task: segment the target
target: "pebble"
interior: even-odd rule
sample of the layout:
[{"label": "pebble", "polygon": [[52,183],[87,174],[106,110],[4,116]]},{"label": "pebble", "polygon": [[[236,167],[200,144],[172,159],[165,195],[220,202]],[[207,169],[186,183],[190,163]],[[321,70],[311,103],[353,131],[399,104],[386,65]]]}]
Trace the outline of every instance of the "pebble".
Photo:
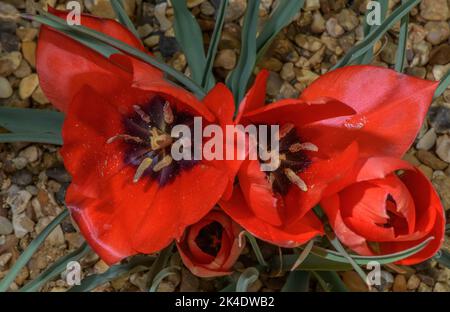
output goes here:
[{"label": "pebble", "polygon": [[326,23],[326,29],[329,35],[335,38],[339,37],[344,34],[345,31],[343,27],[339,24],[338,20],[334,17],[332,17],[328,19]]},{"label": "pebble", "polygon": [[449,16],[449,8],[447,0],[423,0],[420,4],[420,14],[424,19],[433,21],[446,20]]},{"label": "pebble", "polygon": [[441,134],[442,133],[449,133],[450,129],[450,108],[445,106],[434,106],[430,108],[428,116],[430,123],[431,126],[435,129],[437,133]]},{"label": "pebble", "polygon": [[0,76],[4,76],[5,77],[10,75],[11,74],[19,67],[22,60],[22,54],[19,52],[14,51],[10,53],[6,54],[0,56]]},{"label": "pebble", "polygon": [[236,67],[237,60],[237,56],[235,52],[233,50],[229,49],[225,49],[220,51],[219,51],[216,58],[214,63],[214,67],[219,67],[223,68],[227,70],[231,70]]},{"label": "pebble", "polygon": [[281,78],[286,81],[291,81],[296,78],[296,75],[294,69],[294,64],[292,63],[285,63],[282,68],[280,74]]},{"label": "pebble", "polygon": [[41,105],[45,105],[50,103],[50,102],[44,93],[41,87],[39,85],[35,90],[32,95],[32,99],[37,103]]},{"label": "pebble", "polygon": [[13,215],[22,213],[26,208],[32,197],[32,196],[28,191],[24,190],[19,191],[7,196],[6,201],[6,202],[10,207],[13,213]]},{"label": "pebble", "polygon": [[[64,244],[65,243],[65,239],[64,234],[60,225],[58,225],[49,235],[46,240],[46,242],[52,246],[60,246]],[[49,217],[43,217],[42,219],[41,217],[35,227],[35,230],[38,234],[44,230],[47,225],[51,222],[53,218]]]},{"label": "pebble", "polygon": [[276,97],[279,93],[280,89],[284,82],[279,75],[275,72],[269,72],[269,75],[267,83],[267,93],[269,96]]},{"label": "pebble", "polygon": [[8,235],[12,233],[13,232],[13,228],[12,224],[6,217],[0,216],[0,235]]},{"label": "pebble", "polygon": [[423,164],[420,164],[418,167],[418,169],[422,171],[422,172],[427,178],[431,180],[433,175],[433,169]]},{"label": "pebble", "polygon": [[150,36],[143,41],[144,45],[150,48],[152,48],[158,45],[160,40],[160,35],[153,35],[151,36]]},{"label": "pebble", "polygon": [[10,21],[17,22],[20,20],[19,11],[12,5],[1,0],[0,5],[0,21]]},{"label": "pebble", "polygon": [[13,215],[13,222],[14,233],[17,238],[21,238],[23,237],[34,230],[34,222],[23,213],[18,215]]},{"label": "pebble", "polygon": [[38,33],[39,32],[37,28],[25,27],[20,27],[16,29],[16,34],[20,39],[22,41],[33,41],[36,37]]},{"label": "pebble", "polygon": [[417,151],[416,156],[422,163],[436,170],[443,170],[447,168],[448,164],[437,157],[432,153],[428,151],[424,150],[421,150]]},{"label": "pebble", "polygon": [[35,62],[36,46],[36,42],[32,41],[27,41],[29,42],[23,42],[22,45],[22,52],[23,56],[34,69],[35,67]]},{"label": "pebble", "polygon": [[68,173],[64,168],[65,167],[53,167],[55,168],[50,168],[46,170],[46,174],[49,178],[61,183],[68,183],[71,181],[71,177]]},{"label": "pebble", "polygon": [[19,170],[14,173],[11,178],[12,183],[13,183],[20,186],[26,186],[31,184],[33,180],[33,176],[32,175],[28,170],[24,169],[20,170]]},{"label": "pebble", "polygon": [[0,44],[3,50],[7,52],[17,51],[19,50],[20,42],[16,35],[6,32],[0,32]]},{"label": "pebble", "polygon": [[347,286],[350,291],[361,292],[367,292],[368,288],[366,284],[361,278],[355,271],[347,271],[342,274],[344,284]]},{"label": "pebble", "polygon": [[31,68],[28,63],[28,62],[22,59],[22,60],[18,68],[14,71],[14,75],[18,78],[23,78],[31,74],[32,74],[32,72]]},{"label": "pebble", "polygon": [[408,279],[408,283],[406,284],[406,288],[408,288],[410,290],[417,290],[415,289],[419,288],[420,282],[420,278],[416,275],[410,275],[412,276]]},{"label": "pebble", "polygon": [[440,196],[443,206],[446,211],[450,210],[450,177],[447,175],[443,174],[441,175],[435,176],[432,181],[434,186],[435,186],[436,190]]},{"label": "pebble", "polygon": [[432,128],[426,132],[424,136],[419,140],[416,146],[417,149],[422,150],[429,150],[435,145],[437,137],[437,135],[434,129],[435,128]]},{"label": "pebble", "polygon": [[438,22],[432,21],[425,23],[425,29],[427,33],[426,39],[431,43],[434,45],[436,45],[440,44],[445,41],[450,37],[450,25],[445,21],[440,21]]},{"label": "pebble", "polygon": [[172,22],[166,17],[167,3],[165,2],[161,2],[155,6],[154,13],[155,17],[158,21],[160,26],[160,30],[164,32],[168,30],[172,27]]},{"label": "pebble", "polygon": [[320,40],[315,37],[302,34],[299,34],[295,36],[295,41],[298,46],[304,49],[309,51],[314,52],[318,51],[323,45],[323,44]]},{"label": "pebble", "polygon": [[225,16],[225,22],[231,22],[236,20],[243,16],[246,10],[247,6],[247,1],[245,0],[229,0],[228,5]]},{"label": "pebble", "polygon": [[28,163],[32,163],[37,161],[40,157],[42,153],[40,149],[37,146],[33,145],[26,148],[19,153],[19,157],[22,157],[26,159]]},{"label": "pebble", "polygon": [[268,58],[264,58],[259,62],[258,67],[266,69],[270,71],[277,72],[281,71],[283,64],[281,61],[276,58],[272,57]]},{"label": "pebble", "polygon": [[299,91],[292,86],[289,82],[284,82],[280,89],[279,94],[280,95],[276,98],[278,99],[297,98],[299,94]]},{"label": "pebble", "polygon": [[173,37],[169,37],[162,35],[159,40],[159,48],[161,53],[163,57],[167,58],[172,57],[175,53],[179,51],[179,47],[177,42],[175,38]]},{"label": "pebble", "polygon": [[[8,263],[12,257],[12,253],[5,253],[1,255],[0,256],[0,268],[5,268]],[[1,2],[0,4],[1,6]]]},{"label": "pebble", "polygon": [[418,292],[432,292],[432,288],[424,283],[420,283],[419,287],[418,288]]},{"label": "pebble", "polygon": [[304,10],[307,11],[314,11],[320,9],[320,1],[318,0],[306,0],[306,2],[304,6]]},{"label": "pebble", "polygon": [[389,64],[395,64],[396,62],[396,58],[397,48],[398,48],[396,44],[390,40],[388,40],[388,41],[382,50],[380,55],[383,61]]},{"label": "pebble", "polygon": [[318,34],[323,33],[326,29],[326,22],[321,13],[319,12],[321,11],[315,11],[313,15],[313,21],[311,25],[311,31],[314,33]]},{"label": "pebble", "polygon": [[7,78],[0,76],[0,99],[5,99],[11,97],[12,93],[13,95],[13,90],[11,85]]},{"label": "pebble", "polygon": [[215,9],[213,5],[210,2],[206,1],[201,3],[200,8],[201,13],[207,16],[211,16],[214,15],[215,11]]},{"label": "pebble", "polygon": [[442,44],[434,48],[433,49],[430,54],[430,59],[429,63],[432,65],[445,65],[449,63],[450,63],[450,45],[446,44]]},{"label": "pebble", "polygon": [[440,282],[439,282],[434,285],[433,292],[450,292],[450,286],[448,284]]},{"label": "pebble", "polygon": [[443,135],[438,138],[436,144],[436,153],[439,157],[439,158],[448,163],[450,163],[450,137],[447,135]]},{"label": "pebble", "polygon": [[344,9],[338,14],[337,15],[337,19],[340,25],[347,31],[351,31],[355,29],[359,24],[359,20],[354,11],[348,9]]},{"label": "pebble", "polygon": [[37,74],[32,74],[22,79],[19,85],[19,95],[21,99],[26,99],[30,97],[38,86],[39,84],[39,80]]}]

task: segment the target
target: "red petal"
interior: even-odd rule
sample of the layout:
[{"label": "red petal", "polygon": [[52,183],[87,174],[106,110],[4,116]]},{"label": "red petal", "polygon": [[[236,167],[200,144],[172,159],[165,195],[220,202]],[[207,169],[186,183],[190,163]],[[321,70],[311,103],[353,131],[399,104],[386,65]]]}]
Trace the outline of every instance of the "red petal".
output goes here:
[{"label": "red petal", "polygon": [[269,76],[269,72],[266,70],[261,70],[256,77],[255,82],[249,90],[239,106],[239,111],[237,116],[236,121],[239,122],[243,114],[260,108],[265,105],[267,80]]},{"label": "red petal", "polygon": [[323,229],[320,220],[311,212],[307,213],[303,218],[292,224],[278,226],[274,226],[264,221],[254,214],[247,204],[240,188],[235,188],[232,198],[228,201],[221,201],[219,204],[232,219],[252,234],[260,239],[279,246],[289,248],[295,247],[303,244],[318,235],[323,235]]},{"label": "red petal", "polygon": [[352,107],[358,113],[350,118],[338,118],[332,121],[328,122],[328,126],[339,132],[342,140],[352,141],[357,139],[363,154],[367,156],[380,155],[400,157],[408,150],[419,131],[432,100],[438,82],[432,82],[400,74],[392,70],[371,66],[348,66],[323,75],[307,88],[300,97],[306,101],[321,97],[331,97]]},{"label": "red petal", "polygon": [[[46,26],[42,26],[39,37],[37,51],[37,60],[36,65],[41,87],[53,105],[65,112],[73,96],[86,84],[102,94],[109,94],[121,89],[124,80],[130,80],[132,76],[120,67],[96,52],[58,32]],[[81,21],[83,25],[111,36],[139,49],[144,49],[141,43],[124,27],[115,21],[108,19],[102,19],[82,14]],[[67,13],[53,10],[55,15],[65,19]]]}]

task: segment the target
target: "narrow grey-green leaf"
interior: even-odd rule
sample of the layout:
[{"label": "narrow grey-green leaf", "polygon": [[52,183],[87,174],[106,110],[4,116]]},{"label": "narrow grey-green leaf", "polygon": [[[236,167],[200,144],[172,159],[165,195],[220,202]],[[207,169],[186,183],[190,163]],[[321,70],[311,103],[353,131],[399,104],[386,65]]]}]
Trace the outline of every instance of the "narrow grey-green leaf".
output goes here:
[{"label": "narrow grey-green leaf", "polygon": [[169,276],[177,274],[177,273],[180,269],[180,267],[176,266],[172,266],[162,270],[156,275],[150,288],[149,292],[156,292],[163,279]]},{"label": "narrow grey-green leaf", "polygon": [[340,277],[339,277],[338,273],[329,271],[320,271],[316,272],[312,272],[317,279],[324,290],[328,292],[348,292],[347,288]]},{"label": "narrow grey-green leaf", "polygon": [[196,20],[189,10],[185,0],[172,0],[172,4],[174,9],[175,18],[174,19],[174,27],[176,39],[185,55],[194,81],[199,84],[202,84],[203,74],[205,70],[206,60],[204,49],[203,37],[202,32]]},{"label": "narrow grey-green leaf", "polygon": [[203,75],[202,82],[202,87],[207,91],[211,90],[215,84],[215,79],[212,71],[218,47],[220,41],[225,18],[226,9],[228,4],[228,0],[221,0],[220,5],[217,11],[216,15],[216,19],[215,26],[211,39],[206,59],[206,63]]},{"label": "narrow grey-green leaf", "polygon": [[351,63],[370,49],[374,47],[372,46],[398,21],[410,12],[412,8],[418,4],[421,0],[408,0],[397,8],[393,12],[390,16],[385,19],[385,21],[372,32],[360,43],[348,51],[346,54],[332,69],[336,69],[347,65]]},{"label": "narrow grey-green leaf", "polygon": [[[406,59],[405,53],[406,54],[407,41],[408,37],[409,15],[410,14],[406,14],[401,20],[400,30],[399,35],[397,52],[396,57],[395,70],[402,73],[405,67]],[[402,0],[403,5],[406,1],[407,0]]]},{"label": "narrow grey-green leaf", "polygon": [[240,234],[240,238],[243,236],[245,236],[248,240],[254,252],[256,257],[259,264],[265,267],[269,266],[268,265],[263,256],[256,238],[248,232],[245,231]]},{"label": "narrow grey-green leaf", "polygon": [[154,283],[155,279],[159,272],[165,268],[172,254],[174,244],[173,243],[166,247],[165,249],[161,250],[153,264],[150,270],[148,279],[151,285]]},{"label": "narrow grey-green leaf", "polygon": [[262,56],[270,45],[273,40],[282,29],[290,23],[296,14],[300,12],[300,11],[304,5],[305,0],[279,0],[276,7],[271,14],[268,20],[265,24],[262,30],[257,38],[257,49],[258,59]]},{"label": "narrow grey-green leaf", "polygon": [[63,140],[61,134],[54,134],[34,132],[20,132],[16,133],[0,133],[0,143],[24,142],[35,143],[51,144],[58,145],[63,145]]},{"label": "narrow grey-green leaf", "polygon": [[64,209],[61,213],[50,222],[36,237],[28,246],[25,250],[16,261],[10,269],[6,275],[0,282],[0,292],[4,292],[7,291],[11,284],[22,269],[28,262],[48,236],[52,232],[69,214],[68,210]]},{"label": "narrow grey-green leaf", "polygon": [[126,274],[133,272],[146,270],[151,264],[154,260],[152,257],[139,255],[132,258],[128,263],[115,265],[111,267],[105,272],[101,274],[97,274],[91,275],[87,277],[82,280],[80,285],[75,286],[69,289],[68,292],[88,292],[101,285],[116,279]]},{"label": "narrow grey-green leaf", "polygon": [[[297,270],[308,271],[345,271],[352,270],[352,266],[348,263],[333,261],[327,259],[316,255],[311,252],[306,259],[298,266]],[[273,257],[273,260],[271,262],[271,266],[274,270],[278,270],[280,267],[284,268],[284,271],[290,270],[298,259],[298,255],[292,254],[294,255],[284,255],[281,259],[278,257]]]},{"label": "narrow grey-green leaf", "polygon": [[124,8],[122,0],[112,0],[111,3],[113,9],[120,23],[126,27],[127,27],[129,31],[131,31],[136,38],[140,39],[139,35],[133,23],[130,19]]},{"label": "narrow grey-green leaf", "polygon": [[249,287],[257,280],[259,276],[259,272],[256,268],[252,267],[250,267],[245,270],[240,276],[237,282],[236,288],[236,292],[247,292]]},{"label": "narrow grey-green leaf", "polygon": [[450,69],[441,80],[437,89],[435,93],[434,98],[435,99],[442,95],[448,87],[450,84]]},{"label": "narrow grey-green leaf", "polygon": [[256,62],[256,38],[257,26],[259,15],[259,8],[260,0],[248,1],[247,11],[244,20],[244,24],[242,30],[242,39],[241,50],[238,64],[227,79],[227,84],[229,88],[235,96],[235,105],[238,106],[245,94],[254,67]]},{"label": "narrow grey-green leaf", "polygon": [[447,251],[443,249],[442,249],[436,254],[437,255],[433,258],[437,261],[442,265],[450,269],[450,253]]},{"label": "narrow grey-green leaf", "polygon": [[19,290],[21,292],[34,292],[38,291],[43,285],[55,278],[67,269],[67,264],[73,261],[78,261],[84,256],[91,250],[89,246],[84,242],[81,247],[69,254],[60,258],[43,272]]},{"label": "narrow grey-green leaf", "polygon": [[53,134],[57,134],[61,132],[64,119],[64,114],[55,111],[35,109],[16,108],[6,107],[0,107],[0,126],[12,132],[19,132],[21,133],[32,132]]},{"label": "narrow grey-green leaf", "polygon": [[286,281],[286,282],[281,290],[281,292],[308,292],[310,279],[310,272],[306,271],[292,271],[294,272],[290,272]]}]

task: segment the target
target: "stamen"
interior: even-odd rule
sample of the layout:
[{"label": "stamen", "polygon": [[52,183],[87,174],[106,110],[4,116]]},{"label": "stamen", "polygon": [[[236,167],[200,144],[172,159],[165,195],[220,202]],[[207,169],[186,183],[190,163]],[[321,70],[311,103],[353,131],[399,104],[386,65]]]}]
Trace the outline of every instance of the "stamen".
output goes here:
[{"label": "stamen", "polygon": [[308,188],[306,184],[293,170],[289,168],[285,168],[284,171],[284,173],[289,180],[290,182],[294,184],[303,191],[306,192],[308,191]]},{"label": "stamen", "polygon": [[145,158],[140,164],[136,171],[133,181],[135,183],[137,183],[140,179],[146,170],[150,167],[153,162],[154,161],[150,158]]},{"label": "stamen", "polygon": [[172,124],[174,121],[174,117],[173,112],[168,101],[166,101],[163,108],[164,121],[168,124]]},{"label": "stamen", "polygon": [[166,167],[167,167],[171,164],[173,160],[171,156],[169,155],[167,155],[153,167],[153,171],[155,172],[159,172],[160,171]]},{"label": "stamen", "polygon": [[141,107],[137,105],[134,105],[133,107],[135,111],[140,117],[144,122],[149,123],[151,122],[151,119],[149,115],[141,109]]},{"label": "stamen", "polygon": [[125,134],[119,134],[117,135],[112,137],[107,140],[107,144],[110,144],[114,142],[119,139],[122,139],[126,141],[132,141],[138,143],[142,143],[144,142],[141,138]]},{"label": "stamen", "polygon": [[282,125],[279,131],[279,139],[281,139],[285,137],[295,126],[293,124],[289,123]]},{"label": "stamen", "polygon": [[157,128],[153,127],[150,131],[151,136],[150,140],[151,144],[151,148],[154,150],[162,149],[169,146],[173,143],[173,140],[171,136],[165,133],[161,133]]},{"label": "stamen", "polygon": [[318,152],[319,149],[318,148],[315,144],[308,142],[304,142],[306,143],[296,143],[290,146],[289,149],[290,152],[295,153],[304,150],[309,151]]}]

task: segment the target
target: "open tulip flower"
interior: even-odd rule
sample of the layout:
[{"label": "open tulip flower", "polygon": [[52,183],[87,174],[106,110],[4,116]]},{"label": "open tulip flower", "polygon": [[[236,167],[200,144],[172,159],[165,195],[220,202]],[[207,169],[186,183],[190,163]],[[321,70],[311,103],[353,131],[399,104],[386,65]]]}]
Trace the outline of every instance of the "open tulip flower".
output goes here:
[{"label": "open tulip flower", "polygon": [[[65,24],[53,29],[54,17],[67,18],[67,13],[49,8],[52,15],[41,29],[37,50],[37,69],[42,89],[55,107],[64,113],[62,159],[72,178],[65,200],[72,217],[92,249],[108,264],[114,264],[129,256],[159,252],[175,241],[182,261],[192,273],[202,277],[224,276],[230,274],[246,243],[239,240],[240,232],[247,230],[259,262],[265,262],[252,236],[280,247],[293,248],[306,244],[318,236],[324,236],[331,227],[339,241],[353,252],[367,256],[391,255],[430,241],[419,252],[403,257],[398,263],[409,265],[431,258],[443,243],[445,222],[442,205],[431,184],[419,170],[401,160],[417,136],[439,83],[408,76],[385,68],[362,65],[347,66],[325,73],[303,91],[298,98],[266,103],[266,85],[269,73],[261,68],[252,85],[240,80],[253,72],[240,62],[226,83],[211,83],[206,69],[201,83],[195,80],[198,73],[190,64],[192,79],[171,70],[157,62],[132,32],[114,20],[82,15],[81,25],[98,32],[97,37],[85,29],[81,34],[65,30]],[[227,133],[227,127],[276,126],[278,132],[267,135],[278,140],[277,148],[271,143],[264,148],[259,133],[254,146],[249,146],[250,136],[245,129],[246,149],[243,159],[194,157],[199,150],[194,145],[189,158],[175,158],[173,149],[179,142],[173,131],[181,126],[195,132],[199,118],[201,133],[208,125]],[[252,148],[277,158],[274,164],[263,157],[250,158]],[[163,71],[189,88],[192,92],[169,80]],[[94,47],[106,45],[114,51],[106,54]],[[224,139],[224,149],[238,146]],[[213,142],[212,136],[201,138],[201,143]],[[320,206],[327,217],[320,216]],[[180,2],[173,9],[180,10]]]}]

